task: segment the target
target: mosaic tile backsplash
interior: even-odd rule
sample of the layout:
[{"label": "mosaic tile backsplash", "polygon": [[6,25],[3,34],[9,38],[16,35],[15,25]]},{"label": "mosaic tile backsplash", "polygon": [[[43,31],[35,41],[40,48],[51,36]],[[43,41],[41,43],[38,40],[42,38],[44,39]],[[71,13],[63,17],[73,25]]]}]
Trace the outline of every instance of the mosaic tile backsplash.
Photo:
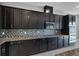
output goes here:
[{"label": "mosaic tile backsplash", "polygon": [[17,36],[15,35],[19,36],[28,35],[26,36],[30,35],[28,36],[32,35],[30,36],[43,35],[55,35],[55,32],[57,35],[57,31],[55,30],[42,29],[37,30],[39,29],[0,29],[0,37],[6,37]]}]

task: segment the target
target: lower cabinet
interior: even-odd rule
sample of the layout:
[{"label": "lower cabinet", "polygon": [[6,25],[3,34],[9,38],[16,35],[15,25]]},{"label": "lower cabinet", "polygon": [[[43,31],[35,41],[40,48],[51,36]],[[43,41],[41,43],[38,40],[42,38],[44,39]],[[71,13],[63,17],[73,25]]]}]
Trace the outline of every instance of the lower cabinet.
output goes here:
[{"label": "lower cabinet", "polygon": [[26,56],[36,54],[38,53],[47,51],[52,50],[59,48],[60,48],[64,47],[69,46],[69,40],[68,36],[61,36],[57,37],[45,38],[38,39],[26,40],[22,41],[18,41],[6,43],[1,45],[0,48],[0,55],[5,56]]},{"label": "lower cabinet", "polygon": [[39,53],[40,51],[40,39],[35,39],[37,40],[33,40],[33,54]]},{"label": "lower cabinet", "polygon": [[34,40],[29,40],[17,42],[14,43],[13,41],[11,45],[10,43],[9,50],[9,55],[12,56],[26,56],[35,54],[40,52],[40,40],[38,39]]},{"label": "lower cabinet", "polygon": [[28,40],[22,43],[17,45],[16,48],[17,54],[16,52],[17,56],[24,56],[33,54],[33,48],[34,50],[33,41],[32,40]]},{"label": "lower cabinet", "polygon": [[[9,47],[9,56],[16,56],[17,54],[17,47],[16,49],[17,45],[15,44],[10,44]],[[18,48],[18,50],[19,50],[19,49]]]},{"label": "lower cabinet", "polygon": [[47,51],[47,47],[48,49],[47,44],[47,39],[40,39],[40,52],[44,52]]},{"label": "lower cabinet", "polygon": [[54,38],[48,38],[48,50],[52,50],[57,48],[57,37],[52,37]]},{"label": "lower cabinet", "polygon": [[69,46],[69,36],[67,35],[62,36],[58,37],[58,48],[66,47]]},{"label": "lower cabinet", "polygon": [[1,45],[1,56],[8,56],[9,54],[9,43],[8,42]]},{"label": "lower cabinet", "polygon": [[64,36],[64,43],[63,41],[64,47],[69,46],[69,36]]},{"label": "lower cabinet", "polygon": [[57,37],[57,42],[58,40],[57,44],[58,43],[57,47],[58,45],[58,48],[62,48],[63,47],[63,43],[64,39],[63,41],[63,36],[59,36],[61,37]]},{"label": "lower cabinet", "polygon": [[[22,41],[18,44],[14,44],[10,45],[9,50],[10,48],[9,52],[9,55],[18,56],[26,56],[38,53],[39,51],[39,40],[38,39],[36,40],[30,40]],[[17,43],[17,42],[16,41],[16,43]]]}]

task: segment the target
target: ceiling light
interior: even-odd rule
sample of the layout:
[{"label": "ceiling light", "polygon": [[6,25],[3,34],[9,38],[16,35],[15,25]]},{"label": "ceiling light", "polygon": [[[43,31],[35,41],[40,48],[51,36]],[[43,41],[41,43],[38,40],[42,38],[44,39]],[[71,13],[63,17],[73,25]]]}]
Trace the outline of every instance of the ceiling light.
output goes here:
[{"label": "ceiling light", "polygon": [[76,6],[76,8],[79,8],[79,6]]},{"label": "ceiling light", "polygon": [[49,13],[51,11],[48,9],[47,8],[46,13]]}]

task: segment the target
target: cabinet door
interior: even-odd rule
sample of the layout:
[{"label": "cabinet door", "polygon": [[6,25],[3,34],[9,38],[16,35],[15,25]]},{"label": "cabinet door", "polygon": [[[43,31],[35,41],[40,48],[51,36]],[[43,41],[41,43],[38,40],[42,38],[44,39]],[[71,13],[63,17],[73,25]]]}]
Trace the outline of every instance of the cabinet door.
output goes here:
[{"label": "cabinet door", "polygon": [[55,15],[51,14],[53,15],[50,15],[50,22],[55,22]]},{"label": "cabinet door", "polygon": [[5,29],[6,27],[6,16],[5,12],[6,14],[6,9],[3,5],[1,8],[1,13],[2,25],[2,29]]},{"label": "cabinet door", "polygon": [[33,40],[33,54],[39,53],[40,51],[40,39],[37,39]]},{"label": "cabinet door", "polygon": [[55,37],[51,38],[48,38],[48,50],[52,50],[57,48],[57,38]]},{"label": "cabinet door", "polygon": [[64,36],[64,46],[68,46],[69,42],[69,40],[68,36]]},{"label": "cabinet door", "polygon": [[9,7],[2,6],[1,9],[1,16],[2,24],[2,28],[6,29],[10,29],[13,28],[13,8]]},{"label": "cabinet door", "polygon": [[62,29],[62,34],[69,35],[69,16],[64,16],[62,22],[62,26],[63,24]]},{"label": "cabinet door", "polygon": [[9,56],[9,43],[7,42],[1,45],[1,56]]},{"label": "cabinet door", "polygon": [[21,13],[19,9],[15,8],[14,9],[14,28],[17,29],[21,29],[22,26],[21,21]]},{"label": "cabinet door", "polygon": [[9,29],[13,28],[13,8],[7,7],[6,8],[6,14],[5,12],[6,16],[6,28]]},{"label": "cabinet door", "polygon": [[58,48],[62,48],[63,46],[63,36],[59,36],[61,37],[58,37]]},{"label": "cabinet door", "polygon": [[33,41],[31,40],[26,40],[28,41],[24,41],[23,43],[17,45],[16,48],[17,53],[15,54],[18,56],[25,56],[33,54],[33,49],[34,45],[33,47]]},{"label": "cabinet door", "polygon": [[55,18],[55,26],[54,24],[55,29],[59,29],[59,16],[56,15]]},{"label": "cabinet door", "polygon": [[17,56],[17,47],[16,49],[17,45],[13,44],[10,44],[9,47],[9,56]]},{"label": "cabinet door", "polygon": [[9,46],[9,55],[12,56],[25,56],[35,54],[40,52],[40,40],[38,39],[34,40],[30,40],[22,41],[12,42]]},{"label": "cabinet door", "polygon": [[37,25],[36,24],[37,28],[38,29],[44,29],[44,14],[40,12],[37,12],[37,17],[36,15],[37,19],[37,23],[36,21]]},{"label": "cabinet door", "polygon": [[29,16],[29,29],[37,29],[37,21],[38,17],[37,19],[37,13],[32,11],[30,11]]},{"label": "cabinet door", "polygon": [[29,27],[28,23],[29,25],[29,13],[30,11],[25,10],[21,9],[21,19],[22,23],[21,21],[22,27],[20,28],[24,29],[28,29]]},{"label": "cabinet door", "polygon": [[47,40],[45,39],[40,39],[40,52],[42,52],[47,51]]},{"label": "cabinet door", "polygon": [[45,13],[44,15],[46,23],[47,21],[48,23],[50,18],[48,13]]}]

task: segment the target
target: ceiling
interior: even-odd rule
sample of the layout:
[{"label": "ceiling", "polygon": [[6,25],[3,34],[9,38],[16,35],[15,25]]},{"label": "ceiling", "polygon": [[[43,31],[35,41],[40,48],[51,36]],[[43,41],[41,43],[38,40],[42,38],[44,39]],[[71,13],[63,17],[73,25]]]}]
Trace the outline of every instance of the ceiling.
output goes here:
[{"label": "ceiling", "polygon": [[54,13],[65,14],[66,14],[79,15],[79,8],[76,8],[76,6],[79,6],[79,2],[21,2],[21,3],[30,5],[36,7],[40,9],[44,9],[42,8],[46,5],[51,6],[54,8]]},{"label": "ceiling", "polygon": [[[23,8],[28,9],[39,11],[43,12],[43,9],[45,5],[52,6],[53,8],[53,13],[56,14],[60,14],[64,15],[69,14],[75,15],[79,15],[79,2],[1,2],[2,5],[5,5],[10,6]],[[75,7],[78,6],[78,8]]]}]

